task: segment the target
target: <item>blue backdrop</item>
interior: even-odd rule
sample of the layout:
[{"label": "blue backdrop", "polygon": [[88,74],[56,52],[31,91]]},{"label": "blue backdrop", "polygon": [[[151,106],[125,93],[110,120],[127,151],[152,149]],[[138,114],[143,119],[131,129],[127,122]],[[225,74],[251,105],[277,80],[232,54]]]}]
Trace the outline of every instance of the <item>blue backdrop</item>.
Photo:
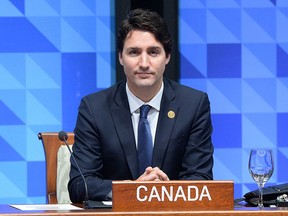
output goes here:
[{"label": "blue backdrop", "polygon": [[251,148],[272,148],[275,160],[275,171],[268,183],[272,184],[288,182],[288,150],[287,146],[288,136],[288,40],[288,1],[280,0],[227,0],[223,1],[207,0],[180,0],[180,11],[179,23],[181,66],[181,83],[206,91],[210,97],[214,130],[213,141],[215,148],[215,167],[214,172],[216,180],[234,180],[235,186],[235,197],[238,198],[248,191],[258,189],[248,172],[248,156]]},{"label": "blue backdrop", "polygon": [[41,142],[37,138],[37,133],[43,131],[57,131],[61,130],[72,131],[74,127],[78,108],[81,97],[89,93],[108,87],[115,82],[114,17],[114,0],[99,0],[95,1],[69,0],[54,1],[48,0],[29,0],[25,1],[13,0],[0,0],[0,7],[0,128],[0,203],[46,203],[45,192],[45,170],[44,153]]},{"label": "blue backdrop", "polygon": [[[114,0],[97,0],[93,1],[77,0],[61,0],[57,1],[45,0],[1,0],[0,5],[0,169],[0,203],[45,203],[45,169],[44,154],[41,142],[36,138],[39,131],[73,130],[81,97],[89,93],[106,88],[115,83],[115,52]],[[179,82],[208,92],[211,103],[213,125],[214,127],[213,142],[215,146],[215,161],[214,174],[216,180],[235,180],[235,198],[240,197],[249,190],[256,189],[256,185],[249,175],[247,165],[249,150],[254,147],[273,148],[275,160],[275,171],[268,184],[288,182],[288,149],[286,143],[288,139],[288,25],[288,2],[284,0],[226,0],[222,1],[208,0],[179,0],[179,48],[181,69]]]}]

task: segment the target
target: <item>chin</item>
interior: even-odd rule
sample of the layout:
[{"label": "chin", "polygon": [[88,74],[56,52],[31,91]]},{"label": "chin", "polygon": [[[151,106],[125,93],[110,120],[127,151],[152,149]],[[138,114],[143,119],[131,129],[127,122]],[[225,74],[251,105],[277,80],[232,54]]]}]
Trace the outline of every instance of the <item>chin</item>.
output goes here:
[{"label": "chin", "polygon": [[142,81],[138,81],[137,84],[138,87],[150,87],[156,84],[155,83],[155,82],[151,80],[140,80]]}]

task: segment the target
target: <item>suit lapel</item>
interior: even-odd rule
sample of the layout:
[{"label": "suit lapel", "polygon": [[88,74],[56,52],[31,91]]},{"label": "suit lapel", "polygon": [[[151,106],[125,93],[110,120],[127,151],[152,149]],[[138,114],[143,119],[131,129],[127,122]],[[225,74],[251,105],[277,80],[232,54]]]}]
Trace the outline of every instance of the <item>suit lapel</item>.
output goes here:
[{"label": "suit lapel", "polygon": [[[165,155],[166,151],[175,122],[178,113],[179,107],[179,106],[175,99],[175,94],[170,85],[167,81],[165,82],[164,83],[164,89],[161,104],[157,127],[154,146],[153,153],[153,160],[152,164],[153,166],[157,166],[161,168]],[[168,117],[168,112],[170,112],[170,114]],[[173,117],[173,113],[175,114]]]},{"label": "suit lapel", "polygon": [[133,128],[131,120],[131,116],[130,112],[129,105],[125,88],[125,82],[119,84],[118,89],[116,92],[115,96],[115,100],[112,104],[111,111],[111,115],[113,119],[116,130],[126,158],[129,167],[132,174],[133,178],[134,179],[138,178],[138,164],[136,146]]}]

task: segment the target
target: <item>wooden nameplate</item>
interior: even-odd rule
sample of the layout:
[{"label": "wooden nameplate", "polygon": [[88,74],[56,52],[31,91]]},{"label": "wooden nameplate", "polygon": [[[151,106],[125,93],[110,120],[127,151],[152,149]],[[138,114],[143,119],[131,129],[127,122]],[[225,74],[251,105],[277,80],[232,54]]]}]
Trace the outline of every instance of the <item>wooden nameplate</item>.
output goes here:
[{"label": "wooden nameplate", "polygon": [[126,211],[169,211],[188,211],[199,210],[203,211],[208,210],[234,210],[234,181],[187,181],[181,180],[183,181],[140,181],[142,182],[134,181],[112,181],[113,204],[112,207],[113,211],[117,211],[121,212]]}]

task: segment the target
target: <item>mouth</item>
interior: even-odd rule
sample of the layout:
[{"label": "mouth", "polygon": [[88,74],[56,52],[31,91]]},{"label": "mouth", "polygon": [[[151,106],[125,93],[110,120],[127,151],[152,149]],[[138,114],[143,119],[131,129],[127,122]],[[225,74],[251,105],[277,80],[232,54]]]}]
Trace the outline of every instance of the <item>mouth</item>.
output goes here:
[{"label": "mouth", "polygon": [[137,72],[136,75],[141,78],[147,78],[151,76],[153,74],[150,72]]}]

